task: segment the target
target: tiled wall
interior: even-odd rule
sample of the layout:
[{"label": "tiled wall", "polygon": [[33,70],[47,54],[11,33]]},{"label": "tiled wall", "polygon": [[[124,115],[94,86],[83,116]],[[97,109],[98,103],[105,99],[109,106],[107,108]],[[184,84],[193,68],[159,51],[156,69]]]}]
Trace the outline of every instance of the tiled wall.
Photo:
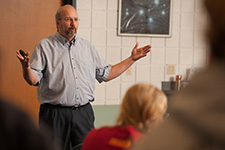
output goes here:
[{"label": "tiled wall", "polygon": [[[100,84],[96,83],[95,96],[96,100],[93,104],[100,105],[107,105],[120,104],[122,98],[127,89],[132,85],[139,82],[151,83],[161,89],[161,81],[168,81],[172,78],[174,78],[176,74],[182,74],[184,79],[186,79],[188,71],[191,67],[196,67],[203,66],[207,61],[207,54],[206,50],[207,48],[202,37],[203,35],[204,28],[207,22],[207,16],[202,8],[201,0],[172,0],[172,36],[169,38],[135,37],[121,37],[117,35],[118,0],[77,0],[77,9],[80,20],[80,25],[78,31],[78,36],[82,37],[90,41],[97,49],[102,57],[110,64],[115,64],[126,58],[130,55],[132,49],[136,42],[139,42],[140,46],[148,44],[152,44],[152,50],[148,56],[134,64],[129,70],[119,77],[109,82]],[[167,65],[170,64],[175,65],[175,74],[167,74]]]}]

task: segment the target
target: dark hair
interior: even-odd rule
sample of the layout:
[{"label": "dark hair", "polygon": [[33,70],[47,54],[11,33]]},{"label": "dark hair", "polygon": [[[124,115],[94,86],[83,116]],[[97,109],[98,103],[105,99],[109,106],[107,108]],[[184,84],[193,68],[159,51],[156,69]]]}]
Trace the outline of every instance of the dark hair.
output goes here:
[{"label": "dark hair", "polygon": [[225,0],[204,0],[204,4],[207,11],[209,15],[209,22],[207,32],[206,31],[207,37],[207,41],[210,45],[210,50],[213,57],[218,60],[223,60],[224,62],[225,54]]}]

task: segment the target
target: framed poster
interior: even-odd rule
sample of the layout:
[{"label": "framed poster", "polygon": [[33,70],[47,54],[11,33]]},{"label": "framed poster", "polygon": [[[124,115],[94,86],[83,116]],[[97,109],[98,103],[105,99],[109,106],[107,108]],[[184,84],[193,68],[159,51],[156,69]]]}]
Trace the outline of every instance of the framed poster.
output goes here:
[{"label": "framed poster", "polygon": [[121,36],[145,36],[166,37],[170,37],[171,35],[171,20],[172,12],[171,14],[172,4],[172,0],[119,0],[119,4],[118,31],[118,35]]}]

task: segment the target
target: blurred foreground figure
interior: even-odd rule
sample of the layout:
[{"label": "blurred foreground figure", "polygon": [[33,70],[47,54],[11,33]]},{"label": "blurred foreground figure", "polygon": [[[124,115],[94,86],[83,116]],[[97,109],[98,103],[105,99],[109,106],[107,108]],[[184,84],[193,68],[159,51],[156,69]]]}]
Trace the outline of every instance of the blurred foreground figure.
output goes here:
[{"label": "blurred foreground figure", "polygon": [[167,120],[138,144],[135,148],[135,150],[145,150],[149,149],[156,150],[225,150],[225,0],[204,0],[204,5],[209,15],[209,24],[206,37],[210,46],[210,62],[207,68],[196,76],[187,86],[173,101],[173,103],[170,108],[171,112],[170,118]]},{"label": "blurred foreground figure", "polygon": [[139,139],[143,137],[145,133],[150,131],[156,127],[162,122],[166,113],[167,107],[167,99],[164,93],[153,86],[149,84],[140,83],[133,86],[128,90],[123,99],[118,118],[115,126],[111,127],[103,127],[99,129],[92,129],[90,133],[89,133],[84,141],[83,145],[82,150],[115,150],[130,149]]},{"label": "blurred foreground figure", "polygon": [[46,134],[41,133],[29,117],[23,112],[14,106],[10,104],[4,99],[0,98],[0,146],[0,150],[59,150],[60,148],[49,139],[53,138],[48,136],[51,136]]}]

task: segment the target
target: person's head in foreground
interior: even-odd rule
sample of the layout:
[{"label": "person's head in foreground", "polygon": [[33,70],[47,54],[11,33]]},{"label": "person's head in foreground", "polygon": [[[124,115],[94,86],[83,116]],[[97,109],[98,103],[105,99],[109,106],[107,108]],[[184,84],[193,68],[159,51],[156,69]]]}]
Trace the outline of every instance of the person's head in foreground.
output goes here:
[{"label": "person's head in foreground", "polygon": [[128,149],[140,139],[144,136],[144,133],[148,132],[155,128],[159,123],[163,121],[164,117],[167,113],[166,114],[167,108],[167,98],[164,93],[155,87],[150,84],[138,83],[140,84],[136,84],[129,88],[124,97],[120,108],[120,112],[114,127],[103,127],[99,129],[93,129],[87,136],[84,142],[82,149],[85,150],[91,149],[104,150],[114,149],[118,150],[123,149]]},{"label": "person's head in foreground", "polygon": [[150,84],[148,84],[140,83],[133,86],[127,91],[123,99],[120,110],[120,113],[116,122],[117,127],[118,126],[127,126],[129,125],[133,127],[137,130],[143,133],[144,133],[152,129],[157,126],[160,122],[162,122],[164,118],[162,117],[166,116],[167,106],[167,99],[164,93],[160,90]]},{"label": "person's head in foreground", "polygon": [[225,18],[225,1],[223,0],[204,0],[204,3],[205,9],[208,13],[209,19],[208,26],[206,34],[207,43],[209,43],[210,49],[211,61],[223,62],[224,64],[225,60]]},{"label": "person's head in foreground", "polygon": [[206,11],[208,14],[206,38],[209,45],[210,53],[210,62],[206,68],[197,74],[177,96],[170,100],[170,118],[161,124],[157,129],[153,131],[137,144],[133,150],[146,150],[150,149],[157,150],[224,150],[225,148],[225,109],[225,37],[225,0],[202,0]]}]

